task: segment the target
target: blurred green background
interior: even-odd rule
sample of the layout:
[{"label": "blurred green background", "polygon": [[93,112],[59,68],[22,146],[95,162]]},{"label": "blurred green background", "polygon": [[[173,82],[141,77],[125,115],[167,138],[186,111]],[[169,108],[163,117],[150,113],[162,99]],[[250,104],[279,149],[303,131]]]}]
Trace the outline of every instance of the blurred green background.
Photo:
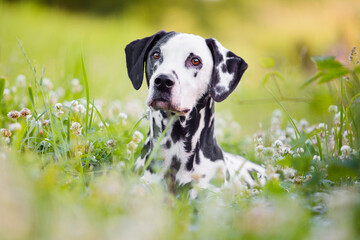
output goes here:
[{"label": "blurred green background", "polygon": [[[304,81],[315,73],[315,68],[309,57],[316,55],[335,55],[339,61],[346,62],[351,48],[359,45],[360,33],[360,1],[356,0],[339,1],[335,0],[290,0],[255,1],[233,0],[218,0],[170,1],[163,0],[149,1],[144,0],[100,1],[40,0],[36,1],[0,1],[0,73],[5,76],[9,85],[13,85],[18,74],[24,74],[31,84],[32,73],[18,43],[19,39],[39,74],[45,65],[45,76],[51,79],[56,86],[68,86],[73,78],[81,78],[81,52],[83,48],[91,92],[94,97],[109,100],[118,99],[126,101],[137,97],[144,103],[147,93],[145,85],[138,92],[133,89],[126,73],[124,50],[126,44],[135,39],[150,35],[161,29],[198,34],[206,38],[213,37],[217,39],[226,47],[245,59],[249,63],[249,68],[236,91],[224,102],[217,105],[217,111],[226,112],[241,124],[244,133],[253,133],[259,122],[266,122],[272,110],[279,107],[262,84],[263,75],[272,70],[280,71],[286,81],[278,81],[283,97],[300,98],[300,100],[282,102],[295,119],[306,118],[311,122],[322,121],[327,114],[327,106],[336,102],[338,92],[335,86],[313,84],[303,90],[299,88]],[[273,69],[263,68],[270,59],[276,60]],[[277,86],[270,82],[266,85],[279,96]]]}]

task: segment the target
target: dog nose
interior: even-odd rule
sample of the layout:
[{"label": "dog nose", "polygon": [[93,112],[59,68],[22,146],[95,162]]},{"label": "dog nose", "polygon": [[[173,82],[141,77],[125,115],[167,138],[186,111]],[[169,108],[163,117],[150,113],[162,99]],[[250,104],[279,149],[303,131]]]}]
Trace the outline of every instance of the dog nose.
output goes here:
[{"label": "dog nose", "polygon": [[167,75],[159,75],[154,81],[154,83],[157,89],[161,91],[163,91],[170,90],[173,86],[175,82],[174,81],[171,76]]}]

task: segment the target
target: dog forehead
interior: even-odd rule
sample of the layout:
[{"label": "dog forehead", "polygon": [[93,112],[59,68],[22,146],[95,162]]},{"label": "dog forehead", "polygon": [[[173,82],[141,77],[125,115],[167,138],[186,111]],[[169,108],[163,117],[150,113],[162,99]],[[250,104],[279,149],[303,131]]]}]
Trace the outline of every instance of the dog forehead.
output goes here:
[{"label": "dog forehead", "polygon": [[171,37],[164,43],[160,46],[160,48],[161,52],[165,55],[172,55],[176,53],[178,53],[187,56],[191,53],[198,55],[202,57],[211,57],[211,53],[206,43],[205,39],[199,36],[191,34],[181,33],[177,33]]}]

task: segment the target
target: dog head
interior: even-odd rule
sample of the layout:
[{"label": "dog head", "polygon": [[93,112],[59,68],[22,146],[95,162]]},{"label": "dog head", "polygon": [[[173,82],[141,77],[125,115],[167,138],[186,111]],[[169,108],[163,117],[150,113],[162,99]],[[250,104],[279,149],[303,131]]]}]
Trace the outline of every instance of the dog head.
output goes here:
[{"label": "dog head", "polygon": [[127,45],[125,49],[128,74],[136,91],[141,87],[143,81],[144,65],[145,67],[146,79],[149,90],[147,101],[148,106],[158,110],[159,109],[175,112],[183,115],[189,112],[196,104],[199,99],[205,94],[210,94],[213,99],[217,102],[223,101],[237,86],[244,72],[247,68],[247,64],[244,60],[225,48],[215,39],[205,39],[199,36],[189,34],[181,33],[161,31],[153,35],[142,39],[136,40]]}]

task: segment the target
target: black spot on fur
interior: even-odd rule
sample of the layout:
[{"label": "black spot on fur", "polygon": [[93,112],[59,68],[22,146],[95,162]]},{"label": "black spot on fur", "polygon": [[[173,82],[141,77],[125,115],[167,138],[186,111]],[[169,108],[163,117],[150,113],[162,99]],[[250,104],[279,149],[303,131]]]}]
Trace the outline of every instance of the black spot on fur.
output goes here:
[{"label": "black spot on fur", "polygon": [[172,160],[170,168],[175,169],[177,171],[179,170],[181,166],[181,162],[179,158],[178,157],[174,155],[172,158]]},{"label": "black spot on fur", "polygon": [[177,74],[173,69],[172,73],[175,75],[176,79],[178,79],[178,75]]},{"label": "black spot on fur", "polygon": [[227,72],[227,68],[226,64],[222,64],[221,68],[223,73],[226,73]]},{"label": "black spot on fur", "polygon": [[195,72],[194,75],[195,79],[197,76],[198,72]]},{"label": "black spot on fur", "polygon": [[158,66],[161,65],[164,60],[162,56],[161,55],[160,59],[154,59],[152,56],[155,51],[157,51],[161,53],[161,46],[168,42],[169,38],[170,39],[178,33],[175,32],[169,32],[162,36],[160,40],[156,42],[156,44],[150,49],[146,58],[146,68],[145,74],[146,72],[146,78],[148,86],[149,86],[149,81],[153,74],[157,69]]},{"label": "black spot on fur", "polygon": [[160,112],[163,118],[166,119],[167,118],[167,114],[164,110],[160,110]]},{"label": "black spot on fur", "polygon": [[192,154],[189,158],[186,164],[186,168],[189,172],[190,171],[193,169],[194,158],[195,154]]},{"label": "black spot on fur", "polygon": [[168,140],[166,142],[166,147],[168,150],[171,146],[171,142],[172,141]]},{"label": "black spot on fur", "polygon": [[214,63],[216,67],[217,66],[225,59],[219,50],[217,45],[214,39],[206,39],[206,42],[211,51],[212,51]]},{"label": "black spot on fur", "polygon": [[205,118],[204,116],[205,125],[203,129],[202,130],[200,137],[200,149],[202,150],[205,157],[210,159],[211,161],[222,160],[224,159],[222,150],[221,149],[217,143],[217,142],[214,136],[214,119],[210,120],[214,113],[213,104],[210,98],[209,98],[205,111]]},{"label": "black spot on fur", "polygon": [[226,55],[227,58],[237,58],[238,56],[232,52],[230,51],[228,51]]},{"label": "black spot on fur", "polygon": [[181,121],[177,121],[173,124],[173,128],[171,133],[171,137],[174,143],[175,143],[180,140],[181,137],[184,136],[184,130],[181,125],[180,122]]}]

